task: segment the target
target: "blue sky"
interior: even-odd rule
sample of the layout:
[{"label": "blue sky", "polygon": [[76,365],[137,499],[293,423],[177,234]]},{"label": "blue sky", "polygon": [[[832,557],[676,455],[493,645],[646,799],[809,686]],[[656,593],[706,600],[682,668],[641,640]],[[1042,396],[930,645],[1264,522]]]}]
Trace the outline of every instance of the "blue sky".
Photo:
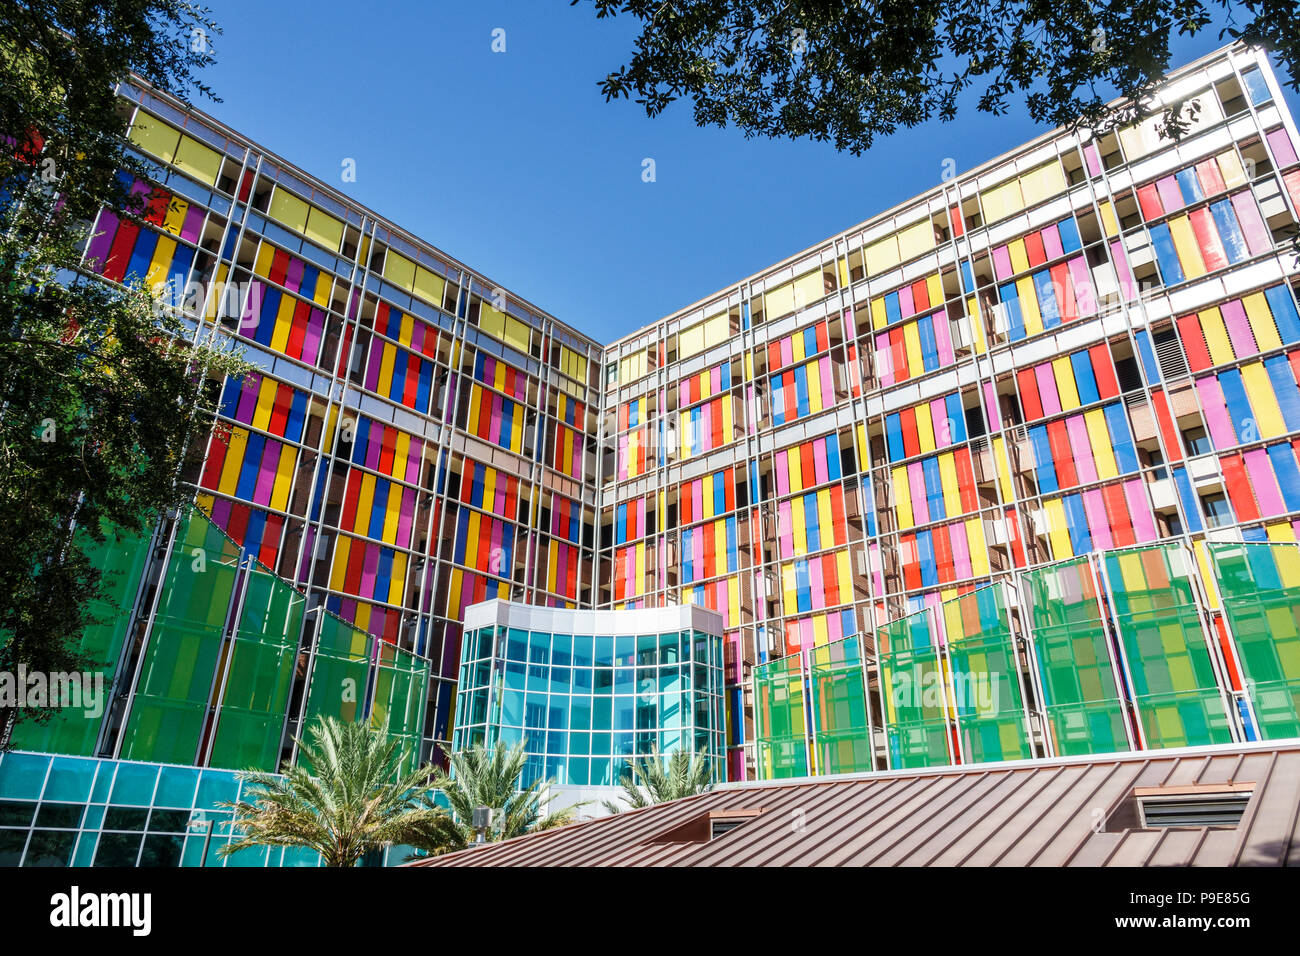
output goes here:
[{"label": "blue sky", "polygon": [[[566,0],[477,0],[465,3],[320,0],[310,3],[209,0],[224,33],[215,40],[218,62],[204,77],[224,102],[196,105],[602,343],[613,340],[933,186],[946,158],[965,171],[1043,132],[1018,102],[1001,118],[968,112],[951,124],[933,122],[881,141],[861,158],[838,153],[828,144],[751,139],[734,130],[695,127],[688,102],[680,102],[652,121],[630,100],[606,104],[596,83],[626,59],[636,22],[625,16],[598,22],[588,2],[572,8]],[[1176,62],[1181,64],[1220,46],[1216,30],[1178,44]],[[340,181],[344,159],[356,160],[356,182]],[[492,52],[493,29],[505,30],[505,53]],[[642,182],[642,162],[655,161],[656,182]]]}]

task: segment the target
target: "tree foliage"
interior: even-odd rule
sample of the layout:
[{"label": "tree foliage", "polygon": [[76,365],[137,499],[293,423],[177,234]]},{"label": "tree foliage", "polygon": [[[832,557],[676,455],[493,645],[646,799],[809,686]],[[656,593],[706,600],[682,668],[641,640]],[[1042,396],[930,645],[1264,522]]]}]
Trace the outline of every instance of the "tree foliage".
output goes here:
[{"label": "tree foliage", "polygon": [[[130,116],[114,89],[134,71],[159,88],[179,94],[209,94],[196,73],[212,61],[211,38],[217,31],[206,9],[176,0],[2,0],[0,15],[0,669],[75,670],[84,665],[75,642],[90,619],[86,604],[98,591],[97,575],[78,545],[84,534],[99,541],[104,523],[140,530],[189,496],[176,479],[186,455],[200,454],[216,408],[215,381],[248,367],[215,340],[191,334],[180,317],[149,290],[119,288],[81,270],[81,252],[101,205],[131,217],[142,213],[148,197],[130,197],[126,186],[144,165],[128,153],[126,131]],[[0,747],[5,743],[12,715],[0,711]],[[48,712],[27,711],[25,718],[48,718]]]},{"label": "tree foliage", "polygon": [[[1219,35],[1272,49],[1288,69],[1290,86],[1300,89],[1300,10],[1289,0],[897,0],[590,0],[599,19],[630,14],[641,26],[630,59],[600,82],[606,100],[634,97],[653,118],[678,98],[692,101],[697,125],[736,126],[747,136],[810,138],[859,155],[877,138],[931,119],[954,119],[964,97],[974,97],[975,109],[994,115],[1006,112],[1013,97],[1024,97],[1030,117],[1043,124],[1100,128],[1148,114],[1150,94],[1171,66],[1171,40],[1222,24]],[[1165,104],[1163,125],[1175,138],[1187,129],[1181,103]],[[1128,102],[1119,115],[1107,110],[1108,100],[1118,94]]]},{"label": "tree foliage", "polygon": [[350,867],[368,853],[400,844],[431,852],[442,852],[456,832],[446,811],[433,803],[432,765],[425,765],[402,775],[400,769],[404,756],[396,740],[365,725],[323,717],[309,727],[310,742],[298,741],[304,764],[289,768],[285,776],[245,770],[238,775],[247,785],[247,799],[222,805],[234,811],[234,825],[242,836],[217,850],[223,858],[254,847],[269,846],[304,848],[318,852],[327,867]]},{"label": "tree foliage", "polygon": [[605,808],[611,813],[618,813],[625,809],[638,809],[703,792],[712,782],[710,762],[706,753],[676,750],[666,760],[658,752],[634,762],[629,770],[624,772],[621,782],[625,807],[611,801],[604,801]]},{"label": "tree foliage", "polygon": [[552,799],[549,780],[536,780],[525,787],[519,787],[527,758],[522,741],[509,748],[500,742],[491,751],[481,746],[448,755],[450,773],[440,769],[435,773],[434,783],[445,795],[453,814],[453,836],[446,846],[446,851],[468,848],[477,838],[472,826],[473,810],[477,807],[488,807],[493,811],[491,824],[485,836],[487,843],[505,840],[530,832],[565,825],[576,820],[576,806],[553,812],[548,809]]}]

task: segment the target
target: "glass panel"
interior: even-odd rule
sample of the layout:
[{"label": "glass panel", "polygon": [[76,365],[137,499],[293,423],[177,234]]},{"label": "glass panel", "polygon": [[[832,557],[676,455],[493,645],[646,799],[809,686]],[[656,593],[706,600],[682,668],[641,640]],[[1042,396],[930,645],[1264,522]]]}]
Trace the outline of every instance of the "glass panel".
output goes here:
[{"label": "glass panel", "polygon": [[963,760],[969,762],[1026,759],[1033,756],[1027,734],[1019,667],[1003,584],[994,584],[943,603],[941,609],[953,672],[953,697],[956,707]]},{"label": "glass panel", "polygon": [[85,802],[89,799],[95,778],[96,770],[99,765],[97,761],[86,759],[76,759],[58,758],[53,761],[45,791],[44,798],[48,800],[73,801]]},{"label": "glass panel", "polygon": [[88,611],[95,622],[83,630],[77,649],[85,655],[93,672],[104,675],[100,712],[93,715],[84,707],[62,707],[47,723],[21,722],[14,727],[10,744],[13,749],[89,756],[93,755],[107,703],[107,698],[131,621],[131,611],[149,553],[150,536],[122,530],[106,530],[104,543],[98,544],[83,535],[78,538],[92,566],[101,572],[99,586],[102,597],[88,602]]},{"label": "glass panel", "polygon": [[283,726],[305,608],[303,596],[261,565],[252,565],[236,637],[228,651],[231,656],[209,765],[216,767],[273,771],[278,769]]},{"label": "glass panel", "polygon": [[929,610],[924,610],[888,624],[877,632],[880,645],[881,690],[885,711],[885,728],[892,769],[899,769],[946,765],[951,763],[949,729],[943,697],[946,692],[946,684],[938,655],[938,645]]},{"label": "glass panel", "polygon": [[429,670],[428,661],[390,644],[380,642],[375,694],[370,721],[372,728],[386,730],[388,734],[399,739],[399,745],[406,752],[402,770],[413,769],[419,757]]},{"label": "glass panel", "polygon": [[831,774],[873,770],[873,764],[869,734],[866,696],[859,637],[854,637],[814,648],[810,651],[809,660],[814,716],[817,773]]},{"label": "glass panel", "polygon": [[39,799],[52,758],[44,755],[8,752],[0,754],[0,798]]},{"label": "glass panel", "polygon": [[312,666],[301,735],[306,735],[308,726],[319,716],[324,715],[351,722],[362,718],[369,673],[370,649],[370,635],[327,612],[321,612],[324,617]]},{"label": "glass panel", "polygon": [[206,720],[224,628],[237,573],[239,548],[200,512],[191,510],[177,531],[161,590],[161,595],[120,753],[124,759],[186,764],[194,761]]},{"label": "glass panel", "polygon": [[1290,544],[1254,543],[1211,543],[1207,546],[1214,560],[1214,567],[1224,611],[1234,635],[1259,726],[1260,735],[1265,739],[1300,738],[1300,602],[1300,547]]},{"label": "glass panel", "polygon": [[1056,753],[1066,755],[1118,752],[1130,750],[1105,626],[1101,619],[1098,600],[1098,580],[1088,559],[1075,559],[1025,573],[1021,580],[1030,608],[1029,613],[1048,726]]},{"label": "glass panel", "polygon": [[758,774],[763,780],[805,776],[809,772],[807,751],[803,677],[800,672],[799,658],[797,654],[758,666],[754,672],[755,702],[755,727]]},{"label": "glass panel", "polygon": [[1180,545],[1164,545],[1105,553],[1106,572],[1114,599],[1116,620],[1133,683],[1133,691],[1148,748],[1177,747],[1231,742],[1232,734],[1197,611],[1187,552]]}]

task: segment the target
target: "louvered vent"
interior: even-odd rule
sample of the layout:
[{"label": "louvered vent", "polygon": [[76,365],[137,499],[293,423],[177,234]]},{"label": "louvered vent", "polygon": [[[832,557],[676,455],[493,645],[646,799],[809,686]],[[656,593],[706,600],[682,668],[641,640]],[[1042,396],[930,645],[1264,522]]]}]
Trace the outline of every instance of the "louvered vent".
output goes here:
[{"label": "louvered vent", "polygon": [[1233,827],[1239,824],[1254,792],[1254,783],[1227,783],[1223,784],[1197,784],[1186,786],[1163,786],[1134,788],[1140,826],[1150,829],[1174,827]]},{"label": "louvered vent", "polygon": [[1146,828],[1180,827],[1235,826],[1239,823],[1250,800],[1251,793],[1177,797],[1148,797],[1140,801],[1143,823]]},{"label": "louvered vent", "polygon": [[1189,375],[1189,368],[1184,351],[1176,335],[1171,329],[1164,333],[1158,334],[1154,337],[1155,352],[1162,379],[1170,381]]}]

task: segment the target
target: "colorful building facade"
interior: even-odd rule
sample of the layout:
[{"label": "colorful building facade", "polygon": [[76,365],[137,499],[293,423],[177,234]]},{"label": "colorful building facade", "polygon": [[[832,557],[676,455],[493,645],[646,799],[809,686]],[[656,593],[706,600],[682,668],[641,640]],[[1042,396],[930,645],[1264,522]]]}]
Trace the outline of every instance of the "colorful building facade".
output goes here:
[{"label": "colorful building facade", "polygon": [[[727,638],[732,776],[751,758],[757,776],[785,775],[820,769],[856,769],[1067,752],[1081,732],[1048,727],[1043,709],[1102,699],[1042,686],[1028,649],[1006,643],[1033,639],[1028,591],[1059,602],[1041,614],[1069,619],[1070,594],[1041,581],[1055,573],[1101,595],[1102,658],[1077,657],[1071,667],[1102,667],[1126,593],[1144,591],[1151,606],[1191,607],[1198,623],[1164,653],[1195,639],[1200,649],[1164,691],[1199,690],[1222,698],[1204,742],[1254,733],[1240,666],[1243,640],[1221,603],[1211,543],[1277,543],[1277,568],[1292,569],[1300,515],[1300,333],[1295,280],[1300,171],[1295,127],[1264,55],[1231,48],[1173,73],[1160,101],[1195,100],[1199,109],[1181,142],[1161,137],[1159,115],[1095,135],[1059,129],[614,343],[606,352],[603,414],[617,440],[602,472],[601,594],[617,608],[696,600],[723,613]],[[975,719],[953,699],[953,656],[963,641],[983,672],[1000,671],[1002,711]],[[1178,738],[1145,731],[1132,699],[1157,690],[1127,685],[1112,690],[1118,723],[1083,734],[1090,749]],[[903,714],[889,710],[894,672],[948,689]],[[1116,554],[1124,572],[1102,581],[1102,555]],[[1132,656],[1119,678],[1137,682]],[[1293,682],[1300,674],[1290,660],[1280,673]],[[1283,644],[1295,635],[1294,622],[1277,633]]]},{"label": "colorful building facade", "polygon": [[[1171,74],[1162,101],[1197,100],[1188,135],[1176,143],[1160,136],[1158,116],[1101,133],[1057,130],[604,347],[209,117],[144,88],[124,87],[133,144],[154,169],[144,225],[102,213],[86,249],[85,266],[113,281],[166,285],[196,332],[232,335],[259,371],[218,383],[222,423],[189,473],[197,508],[100,554],[122,616],[85,637],[111,686],[111,707],[95,722],[17,728],[18,749],[201,767],[273,766],[294,757],[291,738],[314,713],[340,713],[404,736],[421,759],[493,727],[473,695],[456,705],[457,681],[515,659],[463,638],[469,607],[511,601],[557,611],[646,611],[690,604],[718,613],[723,706],[694,724],[731,779],[1095,752],[1295,734],[1297,533],[1300,525],[1300,341],[1294,237],[1300,218],[1300,138],[1264,54],[1231,47]],[[536,752],[546,773],[574,755],[550,744]],[[521,628],[530,635],[598,635],[567,626]],[[587,780],[607,777],[594,752],[581,755]]]}]

